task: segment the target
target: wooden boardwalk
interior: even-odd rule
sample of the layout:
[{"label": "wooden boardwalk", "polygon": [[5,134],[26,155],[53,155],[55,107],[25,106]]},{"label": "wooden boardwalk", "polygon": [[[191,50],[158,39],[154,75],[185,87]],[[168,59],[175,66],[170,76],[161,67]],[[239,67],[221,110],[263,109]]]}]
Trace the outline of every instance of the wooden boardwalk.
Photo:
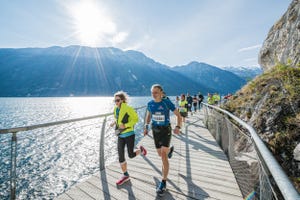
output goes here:
[{"label": "wooden boardwalk", "polygon": [[156,193],[156,187],[161,179],[161,161],[156,152],[151,134],[143,139],[140,143],[147,148],[148,152],[146,157],[141,156],[131,159],[127,159],[128,165],[128,171],[131,177],[131,180],[122,185],[117,187],[115,183],[122,175],[119,163],[114,163],[106,167],[106,169],[92,176],[84,182],[79,183],[63,194],[56,199],[62,200],[81,199],[79,200],[100,199],[117,199],[121,200],[128,199],[137,199],[141,200],[154,199],[165,199],[169,200],[176,199],[218,199],[239,200],[243,199],[229,164],[227,158],[207,129],[204,126],[202,120],[204,115],[198,114],[191,116],[187,119],[186,127],[182,129],[182,135],[172,135],[172,143],[175,148],[173,156],[170,160],[170,170],[167,183],[167,192],[163,197],[159,197]]}]

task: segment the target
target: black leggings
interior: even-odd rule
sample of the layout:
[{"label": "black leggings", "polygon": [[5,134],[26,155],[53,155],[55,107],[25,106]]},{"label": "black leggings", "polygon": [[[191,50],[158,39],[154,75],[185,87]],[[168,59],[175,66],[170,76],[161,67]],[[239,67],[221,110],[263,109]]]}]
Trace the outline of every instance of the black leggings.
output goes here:
[{"label": "black leggings", "polygon": [[136,152],[132,151],[134,150],[135,136],[136,135],[131,135],[131,136],[123,138],[118,137],[118,150],[119,162],[122,163],[125,161],[125,145],[127,145],[128,154],[129,158],[134,158],[136,156]]},{"label": "black leggings", "polygon": [[195,103],[193,103],[194,110],[196,113],[197,109],[197,102]]}]

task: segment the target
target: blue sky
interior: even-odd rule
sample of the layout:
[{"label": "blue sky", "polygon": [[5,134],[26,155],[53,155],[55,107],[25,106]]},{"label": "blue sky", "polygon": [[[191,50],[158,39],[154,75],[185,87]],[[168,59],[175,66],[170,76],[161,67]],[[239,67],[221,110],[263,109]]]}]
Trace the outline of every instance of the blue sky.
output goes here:
[{"label": "blue sky", "polygon": [[46,47],[53,46],[84,45],[98,47],[115,47],[125,50],[131,49],[143,52],[147,56],[159,62],[170,66],[185,65],[192,61],[205,62],[219,67],[230,66],[258,66],[258,52],[271,27],[284,14],[292,0],[165,0],[112,0],[108,1],[100,0],[17,0],[0,0],[0,48]]}]

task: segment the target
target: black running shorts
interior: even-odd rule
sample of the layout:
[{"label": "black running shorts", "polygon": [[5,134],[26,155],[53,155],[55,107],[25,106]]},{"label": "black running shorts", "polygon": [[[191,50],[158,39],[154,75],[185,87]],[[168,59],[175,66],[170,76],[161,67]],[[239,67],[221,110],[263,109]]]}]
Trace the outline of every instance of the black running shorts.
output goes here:
[{"label": "black running shorts", "polygon": [[183,117],[187,117],[187,112],[180,112],[180,115]]},{"label": "black running shorts", "polygon": [[171,125],[167,125],[169,126],[153,126],[152,129],[154,139],[155,147],[158,149],[162,147],[162,146],[167,147],[171,146],[170,145],[171,137],[172,133],[171,135],[172,130]]}]

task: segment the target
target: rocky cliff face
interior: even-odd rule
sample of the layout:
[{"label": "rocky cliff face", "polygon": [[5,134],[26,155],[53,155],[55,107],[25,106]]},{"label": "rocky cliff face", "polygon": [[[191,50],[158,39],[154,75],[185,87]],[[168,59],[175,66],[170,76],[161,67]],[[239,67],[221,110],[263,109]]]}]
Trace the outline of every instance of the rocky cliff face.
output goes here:
[{"label": "rocky cliff face", "polygon": [[274,24],[269,32],[261,50],[259,56],[259,62],[264,71],[271,69],[276,63],[288,64],[292,64],[293,66],[300,67],[300,0],[293,0],[289,7],[287,11],[281,18],[278,22]]},{"label": "rocky cliff face", "polygon": [[293,0],[287,11],[283,16],[271,29],[264,43],[259,56],[261,67],[265,70],[263,74],[257,77],[237,92],[235,96],[224,105],[225,108],[253,126],[256,131],[271,151],[286,173],[290,178],[300,193],[300,159],[300,124],[300,0]]},{"label": "rocky cliff face", "polygon": [[300,157],[299,147],[296,146],[300,144],[300,69],[285,65],[277,65],[252,81],[236,93],[224,106],[224,108],[253,126],[256,131],[271,151],[286,173],[294,183],[300,193],[300,160],[296,160]]}]

